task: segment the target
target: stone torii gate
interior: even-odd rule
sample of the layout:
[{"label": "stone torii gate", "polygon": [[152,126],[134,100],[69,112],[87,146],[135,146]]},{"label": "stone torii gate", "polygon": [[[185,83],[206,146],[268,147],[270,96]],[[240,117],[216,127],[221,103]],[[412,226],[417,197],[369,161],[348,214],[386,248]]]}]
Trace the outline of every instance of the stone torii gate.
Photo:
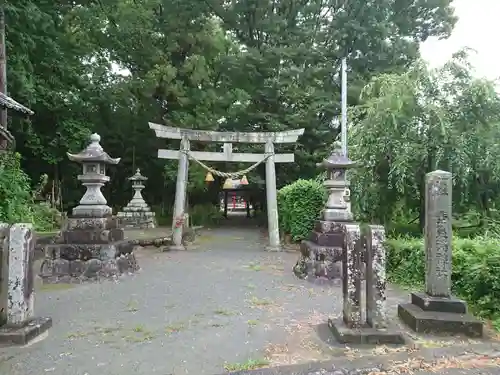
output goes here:
[{"label": "stone torii gate", "polygon": [[[181,140],[180,150],[172,150],[158,149],[158,158],[179,160],[172,228],[173,232],[172,236],[173,244],[172,249],[185,250],[182,241],[182,236],[188,174],[189,158],[199,161],[214,161],[259,163],[266,161],[266,187],[269,241],[268,251],[277,251],[281,250],[279,234],[275,163],[289,163],[294,162],[294,154],[274,154],[274,143],[295,143],[299,137],[304,133],[304,129],[279,132],[222,132],[186,129],[167,126],[153,123],[149,123],[150,129],[154,130],[158,138]],[[224,152],[210,152],[190,151],[190,141],[224,143]],[[265,153],[232,153],[232,143],[249,143],[265,145]]]}]

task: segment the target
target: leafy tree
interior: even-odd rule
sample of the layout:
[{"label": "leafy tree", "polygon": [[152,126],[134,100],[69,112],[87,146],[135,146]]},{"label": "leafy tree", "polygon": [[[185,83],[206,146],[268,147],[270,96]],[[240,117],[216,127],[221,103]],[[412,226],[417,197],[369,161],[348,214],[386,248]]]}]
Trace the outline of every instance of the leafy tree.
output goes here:
[{"label": "leafy tree", "polygon": [[[130,197],[130,189],[122,184],[137,166],[150,178],[145,194],[153,204],[170,204],[174,195],[177,164],[156,159],[157,148],[178,147],[176,143],[156,139],[147,126],[148,120],[188,128],[246,131],[270,131],[307,128],[298,144],[276,150],[296,152],[296,164],[278,166],[278,184],[283,185],[299,177],[306,178],[316,175],[314,164],[328,153],[328,147],[338,131],[330,126],[339,113],[339,60],[346,55],[350,62],[349,104],[356,104],[360,91],[372,77],[382,72],[403,72],[418,56],[418,43],[430,36],[447,37],[455,21],[448,1],[431,2],[422,0],[395,1],[281,0],[224,1],[216,0],[119,0],[43,2],[32,0],[6,2],[9,67],[9,89],[13,96],[32,107],[36,113],[31,122],[16,121],[13,126],[28,173],[34,178],[45,172],[54,180],[62,180],[64,200],[68,205],[75,204],[81,193],[74,177],[78,172],[78,168],[67,161],[65,154],[68,150],[77,151],[83,147],[89,133],[95,131],[101,134],[103,145],[111,155],[123,157],[121,165],[111,170],[112,178],[106,193],[113,205],[122,206]],[[204,171],[191,167],[190,195],[213,200],[216,192],[205,196]],[[256,174],[248,177],[255,183],[262,180],[265,170],[259,167]],[[195,149],[215,150],[218,145],[192,144]],[[239,145],[239,152],[257,152],[253,145]],[[244,166],[213,165],[220,170],[239,170]]]},{"label": "leafy tree", "polygon": [[478,204],[479,209],[485,215],[495,202],[493,197],[498,196],[499,168],[496,161],[500,155],[500,148],[496,140],[500,135],[500,99],[491,82],[473,77],[464,51],[439,70],[430,70],[421,62],[417,62],[404,74],[387,73],[374,78],[363,90],[361,103],[353,112],[354,126],[349,138],[352,143],[352,157],[361,162],[361,167],[354,172],[353,180],[355,185],[357,209],[368,219],[387,222],[403,212],[407,215],[412,212],[416,213],[422,228],[424,217],[424,188],[425,174],[433,170],[440,169],[451,171],[454,175],[456,212],[463,212]]},{"label": "leafy tree", "polygon": [[331,143],[337,132],[331,128],[332,121],[339,115],[340,107],[338,72],[341,58],[349,57],[351,84],[349,94],[350,103],[355,104],[360,90],[371,77],[381,72],[394,71],[401,72],[418,57],[418,44],[431,36],[447,37],[456,21],[449,1],[432,2],[424,1],[353,1],[321,0],[315,1],[278,0],[230,1],[206,0],[214,14],[223,20],[226,28],[243,46],[240,58],[246,69],[239,70],[238,80],[251,98],[231,123],[243,128],[251,124],[257,130],[265,131],[304,127],[307,133],[300,139],[296,151],[299,167],[284,165],[288,179],[294,180],[299,177],[307,178],[313,175],[312,163],[326,154],[328,149],[318,146]]}]

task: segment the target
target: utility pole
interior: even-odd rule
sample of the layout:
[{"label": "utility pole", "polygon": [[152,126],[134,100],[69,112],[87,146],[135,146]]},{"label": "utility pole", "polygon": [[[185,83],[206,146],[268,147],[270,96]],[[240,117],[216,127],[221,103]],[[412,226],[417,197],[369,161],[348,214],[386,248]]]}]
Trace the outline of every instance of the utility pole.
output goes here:
[{"label": "utility pole", "polygon": [[[7,72],[6,43],[6,39],[5,14],[4,7],[0,5],[0,91],[6,95],[7,95]],[[7,108],[2,108],[0,115],[0,125],[7,129]]]},{"label": "utility pole", "polygon": [[341,65],[341,140],[342,152],[346,157],[348,156],[347,143],[347,59],[343,57]]}]

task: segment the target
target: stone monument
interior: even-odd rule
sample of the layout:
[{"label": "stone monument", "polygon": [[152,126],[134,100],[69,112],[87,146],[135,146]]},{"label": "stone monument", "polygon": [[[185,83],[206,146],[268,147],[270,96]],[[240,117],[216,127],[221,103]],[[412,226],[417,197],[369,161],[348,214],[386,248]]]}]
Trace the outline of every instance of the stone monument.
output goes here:
[{"label": "stone monument", "polygon": [[[328,192],[328,198],[320,217],[315,224],[315,229],[311,233],[309,239],[301,242],[301,254],[297,263],[294,268],[294,272],[298,278],[316,280],[336,280],[342,278],[342,258],[344,243],[344,224],[354,221],[350,206],[350,198],[349,183],[346,179],[346,172],[357,164],[342,154],[341,148],[338,144],[336,149],[329,158],[317,165],[327,169],[327,180],[323,183]],[[362,262],[360,267],[365,268]]]},{"label": "stone monument", "polygon": [[[366,236],[361,236],[360,225],[352,223],[341,225],[344,236],[344,250],[342,256],[343,275],[342,279],[343,299],[343,312],[342,317],[329,319],[328,324],[334,336],[340,343],[347,344],[405,344],[405,339],[402,333],[390,327],[386,315],[386,253],[384,244],[385,238],[385,231],[382,226],[374,225],[369,226]],[[366,314],[362,313],[361,298],[362,294],[361,271],[361,259],[365,254],[366,266]],[[361,321],[365,315],[365,322]]]},{"label": "stone monument", "polygon": [[102,186],[109,181],[106,171],[106,165],[117,165],[121,158],[112,158],[105,152],[100,144],[100,137],[97,133],[90,136],[91,144],[79,154],[68,154],[69,159],[82,164],[83,173],[77,177],[87,189],[77,206],[72,211],[72,215],[68,217],[64,228],[53,242],[45,246],[45,260],[42,264],[40,274],[43,282],[67,282],[115,276],[122,273],[136,271],[138,267],[132,249],[136,243],[124,239],[124,229],[118,227],[118,220],[112,216],[112,211],[101,191]]},{"label": "stone monument", "polygon": [[0,344],[7,344],[24,345],[47,331],[52,325],[52,319],[47,317],[43,318],[34,316],[34,256],[35,243],[34,232],[31,224],[15,224],[11,225],[0,223],[0,240],[3,245],[0,251],[1,258],[0,281]]},{"label": "stone monument", "polygon": [[151,228],[155,228],[155,215],[145,201],[142,195],[142,191],[145,187],[144,183],[149,179],[140,173],[140,169],[137,169],[135,174],[127,179],[132,181],[132,187],[134,190],[134,195],[132,199],[123,210],[117,214],[120,227],[129,228],[136,228],[140,229]]},{"label": "stone monument", "polygon": [[403,322],[416,332],[455,333],[460,333],[473,337],[481,337],[483,333],[483,325],[478,319],[468,314],[466,302],[451,296],[452,254],[452,173],[438,170],[427,174],[426,179],[426,192],[425,199],[426,203],[425,222],[425,293],[411,293],[411,303],[398,305],[398,315]]}]

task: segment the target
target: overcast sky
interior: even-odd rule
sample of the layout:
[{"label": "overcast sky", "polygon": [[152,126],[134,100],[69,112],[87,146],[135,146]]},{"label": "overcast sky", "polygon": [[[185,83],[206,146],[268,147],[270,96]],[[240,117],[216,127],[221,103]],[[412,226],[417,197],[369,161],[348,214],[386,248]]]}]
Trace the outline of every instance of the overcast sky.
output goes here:
[{"label": "overcast sky", "polygon": [[476,74],[482,77],[486,77],[493,80],[500,77],[500,0],[454,0],[453,4],[455,8],[459,20],[450,38],[446,40],[442,40],[430,39],[422,45],[422,56],[429,62],[432,67],[437,67],[443,64],[450,59],[452,54],[463,47],[468,47],[475,50],[470,59],[476,70]]}]

